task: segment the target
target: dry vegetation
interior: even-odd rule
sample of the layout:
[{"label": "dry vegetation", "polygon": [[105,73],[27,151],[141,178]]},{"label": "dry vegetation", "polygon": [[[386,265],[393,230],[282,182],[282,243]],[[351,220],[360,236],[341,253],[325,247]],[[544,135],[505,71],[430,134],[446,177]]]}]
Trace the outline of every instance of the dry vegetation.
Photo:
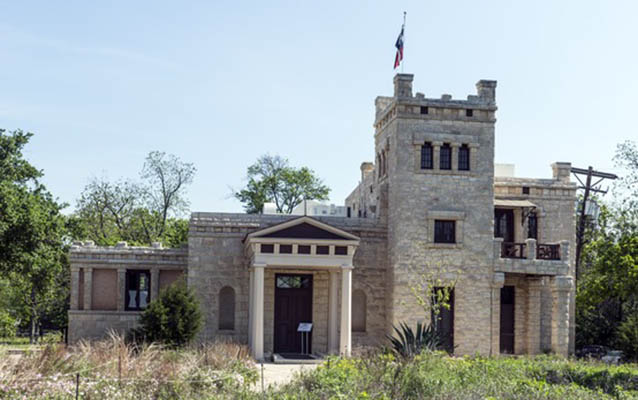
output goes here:
[{"label": "dry vegetation", "polygon": [[79,384],[80,399],[128,399],[235,398],[248,390],[258,376],[245,346],[229,343],[219,343],[179,350],[165,349],[157,345],[134,346],[127,344],[120,336],[112,335],[107,340],[96,342],[82,342],[75,346],[51,345],[19,357],[0,356],[0,398],[28,398],[63,399],[75,398],[76,380],[79,374]]}]

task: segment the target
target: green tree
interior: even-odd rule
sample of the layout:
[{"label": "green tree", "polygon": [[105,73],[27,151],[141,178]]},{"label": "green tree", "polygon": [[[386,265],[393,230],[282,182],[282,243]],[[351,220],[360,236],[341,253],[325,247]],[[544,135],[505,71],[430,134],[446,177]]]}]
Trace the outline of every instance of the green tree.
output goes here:
[{"label": "green tree", "polygon": [[12,294],[16,295],[17,304],[13,306],[16,313],[20,312],[30,322],[31,340],[33,341],[45,310],[57,301],[63,301],[67,296],[56,291],[55,282],[65,270],[65,241],[66,234],[64,218],[60,212],[64,205],[58,203],[38,180],[43,174],[24,159],[22,151],[32,135],[19,130],[7,133],[0,129],[0,270],[3,280],[10,283]]},{"label": "green tree", "polygon": [[196,336],[202,325],[202,317],[198,301],[192,292],[183,281],[174,284],[161,291],[159,298],[151,302],[140,318],[140,327],[134,330],[133,334],[139,339],[140,338],[148,342],[158,342],[173,347],[178,347],[187,344]]},{"label": "green tree", "polygon": [[627,341],[631,341],[632,330],[636,327],[636,315],[638,315],[638,202],[635,198],[638,194],[638,150],[633,142],[627,141],[618,146],[615,158],[617,165],[625,170],[614,192],[616,198],[612,204],[603,206],[597,224],[589,226],[586,232],[586,244],[583,249],[582,259],[583,271],[578,288],[576,305],[577,345],[600,344],[624,348],[630,357],[638,358],[638,352],[631,353],[633,348]]},{"label": "green tree", "polygon": [[187,240],[187,221],[182,218],[189,206],[185,194],[187,186],[191,184],[196,170],[192,164],[183,162],[175,156],[155,151],[148,154],[143,166],[139,182],[127,181],[111,182],[104,178],[95,178],[84,189],[77,203],[76,210],[70,221],[73,237],[80,240],[89,239],[100,245],[112,245],[120,241],[126,241],[134,245],[150,245],[156,241],[160,241],[172,247],[183,245]]},{"label": "green tree", "polygon": [[244,188],[233,193],[234,197],[242,203],[247,213],[261,213],[265,202],[274,202],[278,212],[288,214],[304,200],[327,200],[330,190],[308,167],[295,168],[290,166],[288,160],[279,156],[262,155],[255,163],[248,167],[246,179],[247,183]]}]

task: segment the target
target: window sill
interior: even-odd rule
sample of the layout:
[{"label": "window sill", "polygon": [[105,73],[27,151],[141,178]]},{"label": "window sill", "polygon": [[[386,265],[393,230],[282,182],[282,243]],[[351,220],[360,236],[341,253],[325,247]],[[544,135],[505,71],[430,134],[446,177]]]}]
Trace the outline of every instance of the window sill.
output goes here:
[{"label": "window sill", "polygon": [[479,175],[473,171],[457,170],[451,170],[429,169],[419,169],[415,170],[417,174],[423,174],[446,175],[469,176],[474,177]]},{"label": "window sill", "polygon": [[462,248],[462,243],[437,243],[431,242],[433,243],[427,243],[426,248],[450,249],[458,249]]},{"label": "window sill", "polygon": [[235,329],[218,329],[218,333],[220,334],[227,335],[232,335],[237,333]]}]

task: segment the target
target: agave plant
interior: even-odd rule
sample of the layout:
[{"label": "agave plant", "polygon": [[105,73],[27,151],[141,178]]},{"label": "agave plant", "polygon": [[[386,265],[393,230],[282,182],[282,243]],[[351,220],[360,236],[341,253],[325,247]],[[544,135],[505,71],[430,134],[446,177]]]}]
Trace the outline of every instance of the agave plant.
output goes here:
[{"label": "agave plant", "polygon": [[432,351],[437,350],[440,346],[441,342],[438,334],[431,324],[426,325],[418,322],[415,330],[402,321],[399,326],[392,326],[397,336],[387,336],[392,345],[393,351],[397,354],[406,358],[410,358],[420,353],[424,350],[428,350]]}]

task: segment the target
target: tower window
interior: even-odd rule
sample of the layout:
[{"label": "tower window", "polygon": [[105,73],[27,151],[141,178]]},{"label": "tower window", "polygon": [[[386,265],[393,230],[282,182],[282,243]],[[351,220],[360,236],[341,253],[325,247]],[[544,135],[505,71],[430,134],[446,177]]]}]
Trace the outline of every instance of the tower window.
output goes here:
[{"label": "tower window", "polygon": [[431,143],[427,142],[421,146],[421,169],[432,169],[433,167],[433,149],[431,145]]},{"label": "tower window", "polygon": [[428,107],[426,106],[421,106],[420,109],[420,113],[423,114],[428,114],[429,112]]},{"label": "tower window", "polygon": [[439,168],[442,170],[450,170],[451,168],[451,148],[449,143],[444,143],[442,147],[441,145],[440,152],[440,164]]},{"label": "tower window", "polygon": [[473,117],[473,109],[466,109],[466,117]]},{"label": "tower window", "polygon": [[435,220],[434,243],[456,243],[455,232],[455,220]]},{"label": "tower window", "polygon": [[464,144],[459,148],[458,159],[458,170],[461,170],[466,171],[470,170],[470,150],[468,146],[469,145]]}]

